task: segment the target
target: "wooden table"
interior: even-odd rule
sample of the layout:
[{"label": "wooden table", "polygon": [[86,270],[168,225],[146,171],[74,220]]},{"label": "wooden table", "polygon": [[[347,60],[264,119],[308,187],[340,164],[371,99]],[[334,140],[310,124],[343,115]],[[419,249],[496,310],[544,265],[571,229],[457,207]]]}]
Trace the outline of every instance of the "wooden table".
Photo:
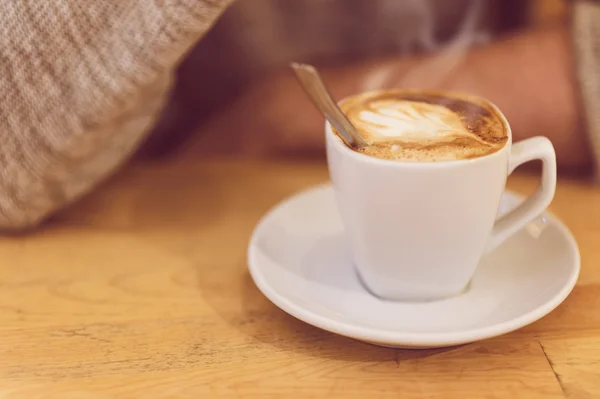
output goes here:
[{"label": "wooden table", "polygon": [[[571,228],[579,242],[583,260],[583,270],[577,287],[563,305],[539,322],[508,335],[460,347],[429,351],[396,350],[372,346],[325,332],[292,318],[266,300],[252,283],[246,268],[246,243],[256,222],[273,204],[296,191],[327,179],[325,163],[265,164],[221,163],[132,165],[72,209],[60,215],[46,227],[30,235],[0,238],[0,398],[106,399],[111,398],[303,398],[600,398],[600,190],[573,181],[561,180],[552,209]],[[509,187],[524,193],[532,192],[537,179],[519,175],[510,179]]]}]

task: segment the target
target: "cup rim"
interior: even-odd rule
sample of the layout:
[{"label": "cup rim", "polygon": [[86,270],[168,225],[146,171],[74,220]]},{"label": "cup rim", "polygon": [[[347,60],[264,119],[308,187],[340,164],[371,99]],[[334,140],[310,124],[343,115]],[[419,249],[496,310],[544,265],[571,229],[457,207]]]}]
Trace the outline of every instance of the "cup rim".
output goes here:
[{"label": "cup rim", "polygon": [[508,138],[503,147],[492,153],[477,157],[468,159],[447,160],[431,162],[421,162],[383,159],[360,153],[349,148],[333,130],[329,121],[325,120],[325,126],[326,134],[334,141],[336,146],[342,147],[342,151],[357,160],[377,164],[395,165],[405,167],[444,167],[465,165],[484,161],[498,156],[512,146],[512,131],[509,123],[506,117],[496,104],[489,100],[483,97],[469,93],[459,91],[428,89],[396,89],[392,88],[390,89],[380,89],[370,90],[355,94],[345,97],[338,101],[338,105],[352,97],[361,94],[374,94],[386,92],[436,94],[455,96],[461,98],[468,98],[483,102],[495,111],[500,118],[505,127]]}]

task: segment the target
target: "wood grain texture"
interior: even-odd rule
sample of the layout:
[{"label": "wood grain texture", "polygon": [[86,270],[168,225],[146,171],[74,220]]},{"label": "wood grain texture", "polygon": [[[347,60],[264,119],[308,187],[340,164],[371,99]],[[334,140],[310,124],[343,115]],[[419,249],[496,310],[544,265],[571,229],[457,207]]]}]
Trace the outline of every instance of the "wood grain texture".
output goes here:
[{"label": "wood grain texture", "polygon": [[[248,163],[222,162],[133,165],[41,230],[24,236],[0,238],[0,398],[95,398],[319,398],[600,398],[600,311],[599,241],[600,237],[600,188],[569,180],[561,180],[552,209],[572,229],[581,246],[583,268],[579,284],[564,304],[539,322],[508,335],[460,347],[429,351],[395,350],[368,345],[325,332],[292,318],[267,301],[252,283],[246,268],[246,247],[250,233],[261,216],[278,201],[299,190],[327,180],[325,163]],[[537,177],[521,175],[510,178],[509,187],[524,194],[534,190]]]}]

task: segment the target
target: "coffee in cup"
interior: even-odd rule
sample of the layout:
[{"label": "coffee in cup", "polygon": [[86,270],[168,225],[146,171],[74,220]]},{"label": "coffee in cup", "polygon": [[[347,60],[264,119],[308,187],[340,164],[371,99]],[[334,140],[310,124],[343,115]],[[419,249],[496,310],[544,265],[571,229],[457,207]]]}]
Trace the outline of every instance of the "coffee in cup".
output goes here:
[{"label": "coffee in cup", "polygon": [[508,139],[507,128],[501,115],[485,101],[477,97],[449,92],[425,92],[405,90],[388,90],[363,93],[347,98],[339,106],[369,145],[356,150],[370,156],[390,160],[417,162],[434,162],[476,158],[496,152],[504,146]]}]

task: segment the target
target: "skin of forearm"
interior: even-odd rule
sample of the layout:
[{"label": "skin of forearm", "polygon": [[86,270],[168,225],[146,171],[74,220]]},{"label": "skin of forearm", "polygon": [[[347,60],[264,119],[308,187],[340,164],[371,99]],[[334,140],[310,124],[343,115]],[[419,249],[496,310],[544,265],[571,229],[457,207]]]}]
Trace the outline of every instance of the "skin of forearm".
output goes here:
[{"label": "skin of forearm", "polygon": [[[443,68],[438,76],[435,67],[436,57],[443,61],[446,56],[432,55],[415,58],[393,58],[368,62],[345,67],[321,68],[321,73],[335,98],[339,99],[355,93],[373,88],[390,87],[409,87],[464,91],[479,95],[492,101],[500,108],[510,122],[515,141],[538,135],[548,136],[555,146],[559,165],[565,169],[586,169],[592,164],[592,157],[581,121],[578,93],[568,33],[564,27],[558,26],[539,31],[521,32],[493,43],[466,51],[453,68]],[[310,113],[316,120],[315,125],[323,124],[316,113]],[[308,118],[302,124],[307,126],[312,122]]]}]

